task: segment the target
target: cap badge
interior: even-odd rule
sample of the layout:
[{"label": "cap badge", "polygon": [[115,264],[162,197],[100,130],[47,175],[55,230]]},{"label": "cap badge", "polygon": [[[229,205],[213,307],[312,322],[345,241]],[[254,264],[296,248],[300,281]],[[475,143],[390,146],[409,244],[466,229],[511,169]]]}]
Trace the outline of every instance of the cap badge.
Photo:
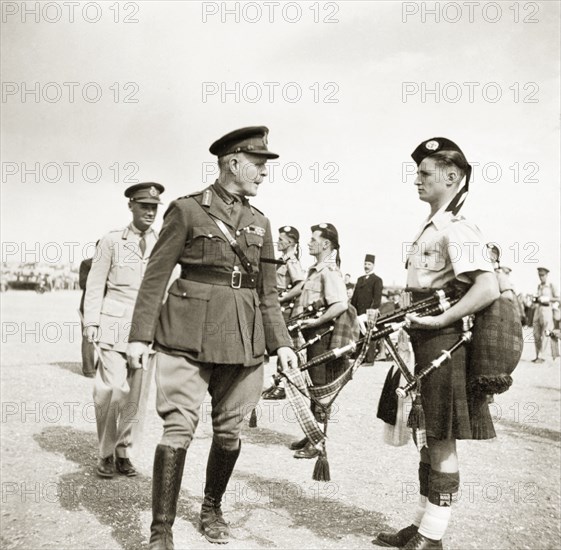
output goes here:
[{"label": "cap badge", "polygon": [[157,197],[158,196],[158,192],[154,186],[151,186],[149,190],[149,194],[153,197]]},{"label": "cap badge", "polygon": [[319,227],[322,229],[326,229],[328,227],[326,223],[321,223],[323,224],[319,224]]},{"label": "cap badge", "polygon": [[426,149],[433,151],[438,149],[439,147],[439,142],[435,140],[431,140],[425,144]]},{"label": "cap badge", "polygon": [[283,228],[285,232],[287,232],[291,231],[292,227],[291,229],[291,226],[286,226]]}]

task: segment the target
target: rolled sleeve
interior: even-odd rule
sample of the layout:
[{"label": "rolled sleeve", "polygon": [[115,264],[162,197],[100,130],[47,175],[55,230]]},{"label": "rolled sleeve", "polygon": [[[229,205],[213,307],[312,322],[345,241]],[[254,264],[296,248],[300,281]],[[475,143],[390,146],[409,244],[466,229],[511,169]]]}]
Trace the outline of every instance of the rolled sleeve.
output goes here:
[{"label": "rolled sleeve", "polygon": [[494,272],[494,268],[488,256],[486,246],[486,241],[478,227],[464,220],[450,223],[448,228],[446,241],[445,243],[448,257],[450,260],[455,277],[460,281],[468,283],[472,282],[467,274],[475,271]]},{"label": "rolled sleeve", "polygon": [[321,276],[323,291],[323,295],[327,306],[341,302],[347,303],[348,299],[345,284],[341,272],[327,268],[321,271]]}]

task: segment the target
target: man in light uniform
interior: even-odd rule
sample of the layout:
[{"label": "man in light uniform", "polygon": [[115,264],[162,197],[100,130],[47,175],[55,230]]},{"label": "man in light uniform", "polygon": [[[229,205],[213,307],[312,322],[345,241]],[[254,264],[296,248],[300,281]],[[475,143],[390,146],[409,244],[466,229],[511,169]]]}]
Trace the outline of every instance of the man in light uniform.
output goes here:
[{"label": "man in light uniform", "polygon": [[93,394],[99,443],[99,459],[96,471],[100,477],[110,478],[115,475],[115,470],[126,476],[136,476],[136,471],[129,458],[129,448],[132,444],[131,431],[138,410],[142,372],[137,372],[128,362],[125,354],[135,302],[150,254],[158,236],[151,227],[154,221],[164,188],[161,184],[149,182],[132,185],[125,192],[133,218],[132,222],[126,228],[112,231],[105,235],[98,244],[87,280],[84,303],[84,333],[89,342],[99,342],[101,355],[95,378]]},{"label": "man in light uniform", "polygon": [[[449,139],[438,137],[422,142],[411,155],[418,167],[415,183],[420,200],[429,204],[430,212],[409,248],[407,259],[407,290],[411,292],[413,301],[423,299],[452,283],[463,285],[466,291],[461,300],[440,315],[422,317],[412,314],[406,316],[410,326],[409,332],[415,356],[416,374],[457,341],[463,330],[463,318],[483,309],[499,298],[498,284],[491,262],[487,259],[485,241],[477,227],[458,214],[467,193],[471,167],[459,147]],[[467,357],[465,348],[460,348],[450,358],[447,363],[425,378],[420,391],[426,426],[426,446],[418,442],[420,449],[419,479],[420,493],[417,511],[412,524],[396,533],[380,533],[372,543],[385,546],[403,547],[407,550],[441,550],[443,537],[449,522],[452,502],[456,500],[459,489],[459,467],[456,446],[456,439],[487,439],[495,436],[487,403],[483,401],[481,407],[476,411],[471,409],[466,388]],[[488,428],[485,433],[476,433],[471,429],[476,412]]]},{"label": "man in light uniform", "polygon": [[551,341],[549,336],[554,327],[552,304],[556,303],[559,304],[559,295],[557,290],[552,283],[548,282],[549,269],[542,267],[538,267],[538,275],[540,280],[534,300],[533,332],[536,354],[536,358],[532,361],[535,363],[542,363],[546,360],[541,356],[545,355],[545,351],[548,341],[550,341],[553,359],[556,359],[558,355],[557,350],[557,341]]}]

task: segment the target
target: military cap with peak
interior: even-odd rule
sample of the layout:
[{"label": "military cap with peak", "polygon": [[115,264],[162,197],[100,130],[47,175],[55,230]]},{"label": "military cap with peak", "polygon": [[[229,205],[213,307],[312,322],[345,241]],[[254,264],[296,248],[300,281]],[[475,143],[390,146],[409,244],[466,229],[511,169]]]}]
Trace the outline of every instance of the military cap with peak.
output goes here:
[{"label": "military cap with peak", "polygon": [[132,202],[155,204],[163,204],[160,200],[160,194],[164,192],[165,190],[164,186],[158,183],[152,182],[145,182],[131,186],[125,190],[124,195]]},{"label": "military cap with peak", "polygon": [[279,228],[279,234],[283,233],[292,238],[297,242],[299,242],[299,233],[297,229],[292,226],[286,226]]},{"label": "military cap with peak", "polygon": [[252,127],[247,127],[235,130],[223,136],[212,144],[209,149],[210,153],[219,157],[240,152],[256,155],[264,156],[270,159],[277,159],[279,155],[268,150],[267,146],[268,142],[267,138],[269,130],[264,126],[256,126]]},{"label": "military cap with peak", "polygon": [[546,273],[549,273],[550,270],[548,268],[544,267],[538,267],[537,269],[538,273],[542,272]]},{"label": "military cap with peak", "polygon": [[322,223],[311,226],[311,232],[321,231],[324,238],[331,240],[333,244],[338,245],[338,232],[334,225],[327,223]]}]

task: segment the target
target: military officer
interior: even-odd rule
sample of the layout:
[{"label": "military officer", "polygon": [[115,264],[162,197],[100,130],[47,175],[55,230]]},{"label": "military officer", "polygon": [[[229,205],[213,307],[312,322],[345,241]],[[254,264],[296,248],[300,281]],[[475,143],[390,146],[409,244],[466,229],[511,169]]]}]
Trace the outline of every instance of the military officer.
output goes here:
[{"label": "military officer", "polygon": [[139,392],[142,373],[135,371],[135,367],[127,363],[126,352],[132,315],[135,302],[150,254],[158,237],[152,227],[164,188],[161,184],[149,182],[136,184],[126,189],[125,195],[129,200],[128,206],[132,214],[132,222],[125,228],[109,232],[99,241],[87,279],[84,303],[84,333],[90,342],[97,341],[102,351],[95,378],[93,394],[95,406],[100,458],[96,470],[99,476],[109,478],[114,476],[116,467],[118,472],[127,476],[136,476],[136,470],[130,461],[131,431],[138,407]]},{"label": "military officer", "polygon": [[[211,145],[210,152],[218,157],[219,176],[216,182],[204,190],[172,201],[165,215],[160,237],[152,254],[138,297],[133,318],[133,331],[127,354],[135,366],[151,341],[156,349],[157,410],[164,422],[164,433],[155,453],[152,496],[153,518],[151,528],[150,549],[173,549],[172,531],[186,455],[199,419],[199,409],[208,389],[212,399],[213,438],[206,469],[206,480],[199,529],[210,542],[224,543],[229,541],[229,527],[222,515],[221,500],[241,450],[240,434],[243,417],[259,400],[263,384],[263,359],[266,347],[269,354],[277,354],[281,367],[298,366],[283,319],[277,296],[275,266],[263,259],[275,259],[269,220],[256,208],[249,204],[248,198],[256,195],[267,174],[266,160],[279,157],[267,148],[268,128],[261,126],[238,129],[224,136]],[[172,283],[163,308],[162,301],[170,275],[177,262],[182,266],[181,276]]]},{"label": "military officer", "polygon": [[[551,340],[547,336],[554,328],[553,312],[552,305],[559,302],[559,295],[557,289],[553,284],[548,282],[549,269],[545,267],[537,267],[540,283],[537,288],[537,292],[534,298],[533,332],[536,356],[531,362],[538,363],[542,363],[546,360],[541,356],[545,354],[545,350],[548,340]],[[556,358],[556,350],[557,342],[551,341],[552,357]]]},{"label": "military officer", "polygon": [[[463,329],[463,318],[483,309],[499,297],[498,283],[491,263],[485,257],[485,240],[477,227],[458,213],[466,197],[471,168],[460,148],[449,139],[438,137],[423,141],[411,154],[418,167],[415,183],[420,201],[427,202],[431,212],[422,224],[411,246],[407,259],[407,287],[412,293],[414,301],[424,298],[452,282],[463,285],[467,292],[459,302],[440,315],[421,317],[411,314],[407,315],[417,368],[423,368],[457,340]],[[472,430],[474,411],[470,409],[466,389],[466,349],[461,347],[448,361],[446,365],[434,372],[423,381],[421,396],[426,425],[427,445],[417,442],[421,448],[419,470],[420,493],[418,507],[412,524],[396,533],[380,533],[374,543],[386,546],[403,547],[409,550],[442,550],[442,538],[449,523],[452,502],[456,499],[459,488],[459,470],[456,439],[481,439],[493,437],[489,434],[479,434]],[[486,400],[477,414],[487,415],[487,421],[492,425]],[[464,244],[475,247],[475,253]]]}]

